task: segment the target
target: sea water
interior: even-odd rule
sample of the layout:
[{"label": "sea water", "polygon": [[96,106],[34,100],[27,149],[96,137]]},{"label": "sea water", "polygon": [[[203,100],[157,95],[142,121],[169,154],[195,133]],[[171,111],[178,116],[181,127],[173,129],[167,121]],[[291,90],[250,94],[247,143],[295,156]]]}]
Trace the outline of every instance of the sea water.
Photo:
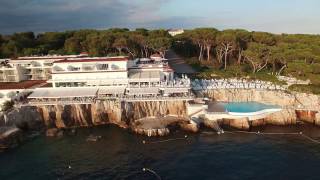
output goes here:
[{"label": "sea water", "polygon": [[[150,138],[133,134],[128,131],[112,126],[107,126],[90,129],[79,129],[74,136],[69,135],[59,138],[41,136],[16,148],[0,154],[0,180],[21,180],[32,180],[43,179],[47,180],[68,179],[127,179],[142,180],[157,179],[156,175],[148,171],[142,171],[143,167],[153,171],[164,180],[207,179],[291,179],[319,179],[320,146],[298,135],[266,135],[227,133],[218,135],[211,130],[194,134],[188,134],[188,138],[183,138],[186,133],[177,131],[166,137],[158,138]],[[266,127],[259,131],[282,132],[296,132],[302,129],[295,127],[270,129]],[[313,128],[302,130],[309,133],[315,138],[320,138],[319,128]],[[101,140],[96,142],[87,142],[86,138],[91,134],[103,136]]]}]

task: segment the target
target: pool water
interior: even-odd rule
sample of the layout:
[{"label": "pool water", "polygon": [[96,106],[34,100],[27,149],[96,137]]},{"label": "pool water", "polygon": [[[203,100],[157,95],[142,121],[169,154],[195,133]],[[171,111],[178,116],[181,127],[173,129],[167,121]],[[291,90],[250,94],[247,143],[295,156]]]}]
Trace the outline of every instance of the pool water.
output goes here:
[{"label": "pool water", "polygon": [[229,112],[246,113],[251,112],[255,112],[267,109],[272,109],[279,108],[279,106],[273,105],[269,105],[257,102],[231,102],[227,103],[223,103],[225,109]]}]

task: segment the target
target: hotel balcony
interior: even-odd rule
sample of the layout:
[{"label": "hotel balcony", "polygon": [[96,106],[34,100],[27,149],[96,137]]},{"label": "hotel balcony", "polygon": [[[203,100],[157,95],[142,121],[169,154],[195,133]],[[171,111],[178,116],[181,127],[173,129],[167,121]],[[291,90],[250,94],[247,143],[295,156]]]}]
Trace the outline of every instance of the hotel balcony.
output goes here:
[{"label": "hotel balcony", "polygon": [[17,82],[17,81],[16,77],[12,77],[11,75],[11,77],[7,76],[8,77],[3,76],[1,77],[0,78],[0,82]]},{"label": "hotel balcony", "polygon": [[114,67],[105,68],[93,67],[89,66],[81,67],[69,67],[66,69],[64,69],[60,67],[55,66],[52,71],[52,73],[77,73],[88,72],[92,73],[97,72],[106,72],[121,71],[125,71],[128,69],[124,68]]},{"label": "hotel balcony", "polygon": [[4,71],[2,74],[5,76],[16,76],[17,75],[16,71],[12,70],[8,71]]},{"label": "hotel balcony", "polygon": [[47,80],[47,77],[42,75],[32,75],[31,78],[31,80]]},{"label": "hotel balcony", "polygon": [[25,65],[25,68],[28,69],[32,69],[37,68],[35,69],[43,68],[42,64],[37,62],[32,62],[29,64]]}]

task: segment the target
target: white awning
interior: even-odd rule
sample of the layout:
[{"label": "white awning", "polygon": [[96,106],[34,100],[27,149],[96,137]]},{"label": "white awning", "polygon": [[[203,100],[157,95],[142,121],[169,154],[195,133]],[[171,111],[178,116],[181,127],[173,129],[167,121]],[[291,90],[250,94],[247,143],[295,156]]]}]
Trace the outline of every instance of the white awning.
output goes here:
[{"label": "white awning", "polygon": [[135,95],[136,94],[159,94],[159,88],[157,87],[148,87],[146,88],[130,88],[129,90],[129,94]]},{"label": "white awning", "polygon": [[165,94],[180,93],[185,93],[189,92],[189,88],[165,88],[164,91]]},{"label": "white awning", "polygon": [[59,98],[78,97],[92,97],[96,96],[98,89],[99,88],[92,88],[94,87],[86,88],[82,88],[78,87],[80,88],[53,88],[47,89],[41,88],[35,89],[31,95],[27,97],[30,99],[35,98]]},{"label": "white awning", "polygon": [[124,86],[118,87],[112,86],[108,87],[110,86],[106,87],[100,87],[98,93],[99,94],[124,94],[126,87]]},{"label": "white awning", "polygon": [[143,62],[151,61],[151,59],[147,58],[141,58],[139,59],[142,63]]},{"label": "white awning", "polygon": [[86,82],[90,85],[100,85],[111,84],[109,85],[116,84],[128,84],[128,80],[126,79],[82,79],[74,77],[76,78],[72,79],[57,79],[57,78],[53,80],[49,80],[48,82]]}]

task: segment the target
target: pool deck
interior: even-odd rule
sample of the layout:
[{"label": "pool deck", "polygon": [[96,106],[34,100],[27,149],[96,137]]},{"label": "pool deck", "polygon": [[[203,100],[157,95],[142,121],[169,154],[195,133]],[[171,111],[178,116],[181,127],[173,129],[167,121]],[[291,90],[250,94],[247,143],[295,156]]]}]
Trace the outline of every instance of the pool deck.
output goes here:
[{"label": "pool deck", "polygon": [[211,112],[226,112],[226,110],[224,106],[219,102],[209,102],[208,105],[208,110],[206,111]]}]

